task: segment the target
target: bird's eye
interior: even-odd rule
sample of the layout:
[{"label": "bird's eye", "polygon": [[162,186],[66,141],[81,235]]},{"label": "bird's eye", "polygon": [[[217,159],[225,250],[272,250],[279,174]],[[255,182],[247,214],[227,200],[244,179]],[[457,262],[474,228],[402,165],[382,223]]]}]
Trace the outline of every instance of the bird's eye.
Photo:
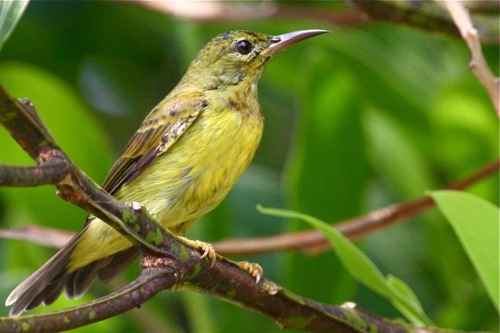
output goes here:
[{"label": "bird's eye", "polygon": [[235,47],[237,52],[243,55],[245,55],[249,54],[252,50],[253,46],[252,45],[249,41],[245,40],[241,40],[236,43],[236,47]]}]

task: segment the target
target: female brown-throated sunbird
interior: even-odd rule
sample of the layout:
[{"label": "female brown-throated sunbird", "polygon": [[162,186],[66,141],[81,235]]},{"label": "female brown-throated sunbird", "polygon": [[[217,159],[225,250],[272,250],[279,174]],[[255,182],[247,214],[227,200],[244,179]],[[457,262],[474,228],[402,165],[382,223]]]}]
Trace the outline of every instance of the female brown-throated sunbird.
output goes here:
[{"label": "female brown-throated sunbird", "polygon": [[[191,224],[219,204],[247,167],[252,159],[262,136],[263,119],[257,97],[257,83],[267,62],[279,51],[299,41],[328,32],[324,30],[303,30],[276,36],[271,36],[249,31],[234,31],[218,35],[204,46],[176,87],[154,108],[128,143],[119,159],[115,162],[104,183],[103,188],[122,202],[137,202],[145,206],[150,214],[164,227],[179,235],[184,235]],[[110,279],[134,260],[140,252],[130,242],[114,229],[95,217],[89,216],[83,229],[72,238],[59,252],[15,289],[7,299],[6,305],[13,305],[10,314],[15,316],[40,304],[52,304],[64,288],[69,298],[83,295],[96,275],[103,281]]]}]

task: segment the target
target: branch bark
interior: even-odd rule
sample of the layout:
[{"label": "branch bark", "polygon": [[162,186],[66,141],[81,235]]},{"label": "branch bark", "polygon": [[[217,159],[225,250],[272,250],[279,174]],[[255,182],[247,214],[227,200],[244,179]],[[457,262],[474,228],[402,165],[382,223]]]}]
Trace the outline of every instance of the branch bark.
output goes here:
[{"label": "branch bark", "polygon": [[[357,0],[331,3],[331,7],[322,3],[318,5],[311,3],[306,6],[290,5],[286,2],[262,2],[258,3],[226,2],[173,1],[167,2],[136,0],[135,4],[147,7],[171,16],[192,21],[205,22],[237,22],[237,23],[274,18],[308,20],[317,20],[340,26],[352,26],[368,24],[374,21],[384,21],[404,25],[429,31],[442,33],[459,39],[460,35],[449,16],[445,15],[441,7],[431,1],[423,0],[400,1],[386,0]],[[482,1],[468,1],[468,6],[473,8],[475,12],[480,13],[475,20],[481,24],[482,28],[480,39],[483,43],[498,44],[498,3],[490,0]]]},{"label": "branch bark", "polygon": [[469,66],[471,70],[485,88],[489,95],[495,108],[498,117],[500,117],[500,79],[497,77],[495,78],[484,57],[481,47],[480,37],[477,29],[473,26],[472,21],[468,12],[464,5],[455,0],[436,0],[443,4],[447,9],[451,16],[463,39],[466,43],[470,51],[472,57]]},{"label": "branch bark", "polygon": [[124,312],[140,305],[154,296],[165,288],[165,282],[168,278],[173,276],[168,269],[158,269],[153,271],[149,271],[142,274],[132,283],[120,290],[97,300],[85,304],[81,306],[66,309],[59,311],[35,315],[31,315],[19,317],[0,317],[0,332],[29,332],[36,331],[37,333],[54,332],[71,329],[91,324],[106,319]]},{"label": "branch bark", "polygon": [[[294,250],[304,252],[310,254],[315,254],[330,249],[330,244],[322,234],[316,230],[308,230],[299,232],[267,237],[263,237],[250,239],[246,238],[242,239],[238,238],[228,239],[214,245],[218,253],[226,255],[243,255],[263,253],[269,253],[290,250]],[[392,205],[371,212],[365,215],[341,221],[331,225],[350,239],[355,240],[381,230],[389,226],[408,219],[434,207],[435,203],[430,197],[423,197],[412,201]],[[495,173],[500,168],[500,161],[496,160],[482,168],[468,177],[444,188],[457,190],[463,189]]]}]

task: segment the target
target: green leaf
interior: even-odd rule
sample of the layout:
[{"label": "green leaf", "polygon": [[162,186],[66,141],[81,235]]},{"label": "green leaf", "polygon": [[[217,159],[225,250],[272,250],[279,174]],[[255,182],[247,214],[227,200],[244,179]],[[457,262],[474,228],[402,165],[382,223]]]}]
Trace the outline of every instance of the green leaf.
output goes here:
[{"label": "green leaf", "polygon": [[499,240],[499,219],[500,217],[498,208],[489,202],[468,193],[455,191],[435,191],[430,194],[436,202],[439,209],[447,219],[457,235],[479,276],[483,282],[491,300],[498,311],[499,307],[499,254],[498,250]]},{"label": "green leaf", "polygon": [[0,50],[12,32],[15,26],[22,15],[25,9],[29,2],[29,0],[21,0],[17,1],[1,1],[0,4]]},{"label": "green leaf", "polygon": [[[389,274],[386,279],[386,283],[392,286],[396,290],[410,300],[415,308],[422,313],[424,312],[418,299],[414,292],[411,289],[405,282],[398,278]],[[419,317],[415,315],[413,311],[408,311],[405,306],[401,306],[396,302],[393,301],[393,305],[407,318],[412,322],[420,322]]]},{"label": "green leaf", "polygon": [[419,307],[419,308],[422,312],[423,310],[417,296],[415,294],[411,289],[405,282],[398,278],[392,275],[388,274],[386,281],[388,283],[394,288],[398,290],[399,292],[403,294]]},{"label": "green leaf", "polygon": [[337,256],[344,266],[349,272],[351,276],[369,288],[390,300],[395,307],[410,321],[414,324],[431,326],[433,325],[431,321],[422,310],[421,306],[416,297],[409,287],[400,280],[391,276],[386,279],[383,275],[368,257],[363,254],[358,248],[338,231],[326,223],[311,216],[292,211],[270,208],[265,208],[258,206],[258,210],[262,213],[287,218],[301,219],[320,231],[329,239]]}]

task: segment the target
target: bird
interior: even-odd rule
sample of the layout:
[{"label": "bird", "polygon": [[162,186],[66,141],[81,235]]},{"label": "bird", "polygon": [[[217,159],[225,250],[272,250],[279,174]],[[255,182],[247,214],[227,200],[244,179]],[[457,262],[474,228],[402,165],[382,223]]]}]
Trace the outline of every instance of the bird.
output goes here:
[{"label": "bird", "polygon": [[[302,40],[328,32],[328,30],[314,29],[296,31],[280,35],[268,35],[246,30],[231,31],[217,35],[202,48],[189,66],[185,74],[171,91],[148,115],[127,144],[107,175],[102,188],[122,202],[137,202],[144,206],[152,217],[163,227],[182,237],[193,223],[220,203],[251,162],[262,137],[264,120],[258,100],[257,84],[267,63],[276,53]],[[47,262],[12,291],[5,302],[7,306],[12,305],[10,316],[16,316],[41,304],[50,305],[65,291],[68,298],[76,298],[85,293],[95,278],[107,282],[134,261],[140,253],[127,239],[107,224],[90,214],[81,230]]]}]

